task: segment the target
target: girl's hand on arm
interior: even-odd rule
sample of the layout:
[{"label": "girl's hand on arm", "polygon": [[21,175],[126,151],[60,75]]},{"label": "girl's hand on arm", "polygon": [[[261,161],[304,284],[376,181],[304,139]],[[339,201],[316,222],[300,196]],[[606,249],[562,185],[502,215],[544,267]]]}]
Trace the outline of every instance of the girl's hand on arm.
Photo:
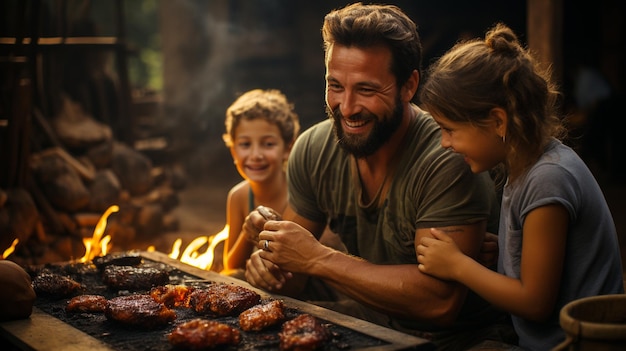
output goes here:
[{"label": "girl's hand on arm", "polygon": [[536,208],[528,213],[524,222],[520,278],[513,278],[498,273],[487,268],[456,250],[454,243],[447,235],[437,230],[431,230],[432,238],[422,238],[417,248],[419,268],[423,273],[430,274],[445,279],[453,279],[466,286],[500,309],[523,318],[537,322],[545,322],[554,308],[558,295],[562,275],[569,218],[567,210],[561,205],[552,204]]},{"label": "girl's hand on arm", "polygon": [[458,280],[460,273],[459,271],[466,260],[473,260],[460,251],[460,250],[451,237],[446,234],[441,230],[435,228],[431,228],[431,233],[434,238],[423,237],[417,247],[418,259],[418,267],[421,272],[431,275],[441,279],[450,280]]}]

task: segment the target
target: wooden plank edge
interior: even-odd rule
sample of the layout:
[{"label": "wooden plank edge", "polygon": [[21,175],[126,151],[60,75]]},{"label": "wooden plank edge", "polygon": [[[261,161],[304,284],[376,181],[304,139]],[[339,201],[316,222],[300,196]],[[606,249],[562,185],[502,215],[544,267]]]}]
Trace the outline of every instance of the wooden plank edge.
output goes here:
[{"label": "wooden plank edge", "polygon": [[17,347],[26,351],[82,351],[86,350],[93,351],[114,351],[111,347],[99,340],[50,315],[35,307],[34,308],[30,318],[0,323],[0,332]]}]

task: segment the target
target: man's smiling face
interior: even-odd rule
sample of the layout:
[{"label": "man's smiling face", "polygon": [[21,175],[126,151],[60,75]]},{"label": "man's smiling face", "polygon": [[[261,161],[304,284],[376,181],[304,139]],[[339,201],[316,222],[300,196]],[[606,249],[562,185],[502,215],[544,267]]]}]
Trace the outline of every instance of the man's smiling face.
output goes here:
[{"label": "man's smiling face", "polygon": [[334,121],[334,125],[339,144],[345,149],[356,157],[365,157],[371,155],[390,139],[401,123],[403,113],[403,109],[395,77],[390,70],[392,57],[389,49],[383,46],[365,48],[349,47],[334,45],[328,52],[326,63],[327,70],[326,81],[326,93],[327,113]]}]

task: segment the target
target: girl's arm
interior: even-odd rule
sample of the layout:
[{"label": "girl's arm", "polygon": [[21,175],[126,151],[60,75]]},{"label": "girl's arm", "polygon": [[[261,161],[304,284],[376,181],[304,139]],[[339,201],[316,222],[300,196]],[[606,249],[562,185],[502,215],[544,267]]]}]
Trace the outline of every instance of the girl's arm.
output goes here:
[{"label": "girl's arm", "polygon": [[530,320],[541,322],[550,315],[554,308],[558,293],[563,266],[569,217],[565,208],[557,204],[539,207],[529,213],[524,221],[520,279],[516,279],[502,275],[487,268],[460,252],[450,237],[439,231],[432,230],[434,238],[423,238],[418,248],[418,256],[419,268],[422,272],[446,279],[458,281],[474,291],[495,306],[517,316]]}]

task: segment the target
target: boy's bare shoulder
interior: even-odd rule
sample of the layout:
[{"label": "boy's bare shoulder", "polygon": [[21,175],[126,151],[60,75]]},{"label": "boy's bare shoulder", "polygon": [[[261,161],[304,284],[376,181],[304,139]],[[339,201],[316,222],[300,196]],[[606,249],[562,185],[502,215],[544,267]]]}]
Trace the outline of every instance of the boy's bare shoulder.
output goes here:
[{"label": "boy's bare shoulder", "polygon": [[249,183],[245,180],[244,180],[239,183],[235,185],[229,190],[228,195],[229,197],[234,198],[242,197],[247,198],[250,187]]}]

